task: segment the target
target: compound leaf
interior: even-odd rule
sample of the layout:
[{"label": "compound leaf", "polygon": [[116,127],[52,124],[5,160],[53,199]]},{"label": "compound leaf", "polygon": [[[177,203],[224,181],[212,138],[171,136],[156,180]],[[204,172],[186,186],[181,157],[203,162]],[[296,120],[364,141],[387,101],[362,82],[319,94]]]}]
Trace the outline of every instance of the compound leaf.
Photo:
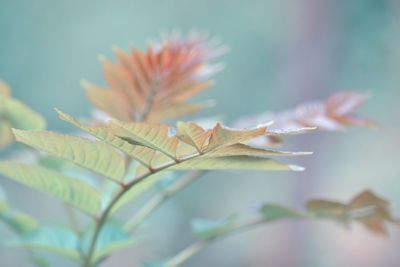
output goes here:
[{"label": "compound leaf", "polygon": [[24,143],[37,149],[72,162],[78,165],[117,181],[121,181],[124,177],[126,166],[125,158],[118,152],[110,146],[102,142],[96,142],[84,138],[73,136],[63,135],[46,131],[30,131],[14,130],[17,141]]},{"label": "compound leaf", "polygon": [[115,135],[113,131],[105,126],[89,126],[81,124],[80,122],[71,116],[57,110],[58,113],[61,119],[70,123],[84,131],[109,144],[118,149],[147,167],[151,165],[151,162],[154,156],[155,152],[154,150],[147,147],[137,145],[133,145],[119,137]]}]

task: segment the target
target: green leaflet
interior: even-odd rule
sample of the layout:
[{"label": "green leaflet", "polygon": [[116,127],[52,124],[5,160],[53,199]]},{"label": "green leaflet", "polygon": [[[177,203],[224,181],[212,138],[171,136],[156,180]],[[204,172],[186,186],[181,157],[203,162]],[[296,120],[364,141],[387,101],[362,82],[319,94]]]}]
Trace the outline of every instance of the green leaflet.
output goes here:
[{"label": "green leaflet", "polygon": [[101,209],[101,198],[99,194],[96,190],[85,183],[76,179],[62,175],[60,173],[41,167],[32,165],[28,165],[10,161],[0,162],[0,173],[12,179],[35,189],[46,193],[76,207],[89,214],[95,214]]},{"label": "green leaflet", "polygon": [[60,255],[64,256],[78,262],[80,260],[79,247],[79,238],[75,232],[68,228],[52,226],[46,226],[42,227],[35,231],[22,236],[16,241],[10,244],[33,250],[41,250],[46,251]]},{"label": "green leaflet", "polygon": [[175,170],[227,170],[225,169],[234,170],[284,170],[301,171],[305,169],[301,167],[294,165],[289,165],[282,163],[276,161],[271,159],[249,156],[229,156],[223,157],[209,158],[205,157],[200,157],[183,162],[173,166],[168,169]]},{"label": "green leaflet", "polygon": [[168,261],[160,262],[151,262],[147,261],[142,263],[144,267],[167,267],[166,262]]},{"label": "green leaflet", "polygon": [[0,212],[8,208],[7,197],[5,192],[1,186],[0,187]]},{"label": "green leaflet", "polygon": [[11,90],[7,83],[5,81],[1,80],[0,81],[0,94],[4,95],[2,96],[8,96],[8,98],[11,94]]},{"label": "green leaflet", "polygon": [[14,137],[11,130],[13,128],[26,129],[46,129],[46,123],[44,119],[37,113],[32,110],[21,102],[10,97],[10,90],[7,84],[0,80],[0,148],[4,148],[10,144],[14,141]]},{"label": "green leaflet", "polygon": [[80,166],[117,181],[121,181],[124,176],[126,168],[125,158],[113,148],[105,143],[92,141],[84,138],[59,134],[53,132],[43,131],[31,131],[13,130],[17,140],[18,141],[55,156],[71,161]]},{"label": "green leaflet", "polygon": [[232,216],[226,219],[217,221],[213,220],[205,219],[193,219],[191,222],[191,227],[194,234],[198,237],[204,239],[211,239],[230,230],[231,229],[236,225],[236,216]]},{"label": "green leaflet", "polygon": [[12,230],[17,234],[21,234],[30,232],[34,230],[38,227],[38,225],[37,221],[28,215],[11,209],[5,209],[7,210],[0,211],[0,220],[4,223]]},{"label": "green leaflet", "polygon": [[110,129],[103,126],[87,126],[82,124],[77,120],[71,116],[64,113],[58,110],[56,110],[58,113],[60,118],[65,121],[70,123],[84,131],[105,142],[120,150],[137,161],[146,166],[150,166],[152,160],[154,156],[155,151],[143,146],[133,145],[119,137],[114,134]]},{"label": "green leaflet", "polygon": [[183,177],[181,173],[173,172],[163,172],[161,177],[160,177],[155,185],[155,188],[162,192],[168,191],[175,183]]},{"label": "green leaflet", "polygon": [[[45,226],[21,236],[10,244],[33,250],[40,250],[49,252],[64,256],[77,262],[81,262],[80,251],[86,251],[89,249],[90,241],[93,235],[94,228],[90,227],[84,234],[81,243],[78,236],[73,230],[65,227],[55,226]],[[129,234],[123,231],[119,224],[112,222],[108,222],[103,226],[98,239],[94,261],[97,261],[111,253],[113,251],[132,245],[135,241],[129,235]]]},{"label": "green leaflet", "polygon": [[[0,221],[2,222],[11,230],[18,236],[21,236],[32,232],[38,229],[39,225],[37,221],[33,218],[28,215],[12,209],[8,205],[6,196],[1,187],[0,188]],[[33,265],[40,267],[49,267],[49,264],[46,259],[30,251],[29,252],[29,259]]]},{"label": "green leaflet", "polygon": [[[112,252],[129,246],[136,242],[128,233],[124,231],[119,223],[115,222],[107,222],[102,228],[97,241],[96,246],[96,251],[94,257],[94,262],[96,262],[104,257],[108,255]],[[86,232],[83,238],[82,246],[85,252],[89,249],[91,239],[93,235],[94,227],[90,227]]]},{"label": "green leaflet", "polygon": [[7,225],[11,230],[18,234],[21,234],[29,232],[39,227],[37,221],[28,215],[15,210],[11,209],[8,204],[6,195],[1,186],[0,188],[0,221]]},{"label": "green leaflet", "polygon": [[24,129],[46,129],[46,122],[41,115],[32,110],[21,102],[15,99],[6,96],[0,93],[0,112],[5,120],[11,124],[13,128]]},{"label": "green leaflet", "polygon": [[11,129],[12,127],[12,125],[7,121],[2,120],[1,122],[0,120],[0,148],[3,148],[10,144],[14,141],[14,137]]},{"label": "green leaflet", "polygon": [[179,139],[175,136],[170,136],[170,129],[172,128],[167,125],[156,124],[142,123],[126,123],[120,122],[116,120],[111,120],[111,127],[115,130],[117,135],[135,145],[141,145],[159,151],[173,159],[177,158],[176,157],[176,152]]},{"label": "green leaflet", "polygon": [[326,200],[322,199],[315,199],[308,201],[306,204],[306,208],[309,213],[316,217],[331,218],[339,220],[345,220],[347,216],[348,210],[348,208],[346,204],[335,201]]},{"label": "green leaflet", "polygon": [[[120,118],[126,121],[130,121],[129,113],[130,107],[123,95],[121,95],[118,91],[110,90],[105,90],[94,85],[87,81],[82,81],[81,84],[85,89],[87,96],[94,106],[104,111],[110,115],[115,118]],[[117,102],[118,104],[118,108],[116,108]]]},{"label": "green leaflet", "polygon": [[58,157],[56,157],[49,155],[42,155],[38,160],[38,164],[41,166],[45,167],[45,168],[57,171],[63,173],[63,170],[72,163],[70,163]]},{"label": "green leaflet", "polygon": [[34,265],[38,267],[50,267],[50,263],[44,258],[40,256],[33,253],[31,253],[31,255],[29,257],[30,262]]},{"label": "green leaflet", "polygon": [[250,156],[261,157],[282,156],[292,156],[309,155],[313,153],[309,152],[288,152],[284,151],[270,150],[263,148],[254,147],[244,144],[239,143],[228,146],[224,146],[211,151],[205,154],[204,157],[213,157],[236,156]]},{"label": "green leaflet", "polygon": [[261,207],[260,212],[262,216],[263,216],[264,220],[270,221],[274,220],[290,218],[298,218],[303,216],[303,215],[294,210],[279,205],[271,204],[265,204]]}]

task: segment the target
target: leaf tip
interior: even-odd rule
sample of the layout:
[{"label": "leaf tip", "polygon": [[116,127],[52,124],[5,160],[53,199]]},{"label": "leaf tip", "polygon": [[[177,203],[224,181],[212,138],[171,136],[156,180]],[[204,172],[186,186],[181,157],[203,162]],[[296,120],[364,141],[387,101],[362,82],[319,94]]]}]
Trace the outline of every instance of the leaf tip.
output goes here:
[{"label": "leaf tip", "polygon": [[81,79],[83,80],[80,80],[80,84],[83,88],[88,89],[86,88],[90,87],[91,83],[85,79]]},{"label": "leaf tip", "polygon": [[113,46],[112,44],[112,51],[116,54],[120,54],[118,53],[122,52],[122,49],[118,46],[114,44]]},{"label": "leaf tip", "polygon": [[315,153],[311,151],[302,151],[300,152],[293,152],[293,155],[297,156],[301,156],[312,155]]},{"label": "leaf tip", "polygon": [[26,137],[26,132],[30,132],[26,130],[15,129],[17,128],[13,128],[11,129],[16,141],[19,142],[25,143],[24,142],[24,137]]},{"label": "leaf tip", "polygon": [[288,165],[288,168],[293,171],[304,171],[305,169],[304,167],[296,165]]},{"label": "leaf tip", "polygon": [[106,57],[104,55],[100,54],[101,55],[97,55],[99,56],[97,57],[100,63],[103,63],[107,61]]}]

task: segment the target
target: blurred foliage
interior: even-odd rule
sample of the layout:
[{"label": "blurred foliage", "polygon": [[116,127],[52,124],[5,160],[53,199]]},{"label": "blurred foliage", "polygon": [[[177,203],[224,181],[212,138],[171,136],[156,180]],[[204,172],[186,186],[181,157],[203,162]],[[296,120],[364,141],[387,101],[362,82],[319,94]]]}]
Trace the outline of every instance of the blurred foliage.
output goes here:
[{"label": "blurred foliage", "polygon": [[[51,129],[67,129],[66,124],[59,122],[52,111],[54,107],[73,111],[74,115],[88,113],[87,101],[78,81],[82,76],[98,84],[105,84],[96,60],[97,54],[106,54],[111,59],[110,47],[115,44],[126,47],[130,41],[144,48],[147,37],[155,38],[159,32],[178,28],[185,32],[194,27],[210,30],[230,46],[231,53],[223,57],[228,68],[218,76],[217,88],[207,91],[197,100],[216,99],[219,105],[202,115],[223,114],[228,121],[240,115],[254,114],[267,110],[285,109],[306,99],[319,99],[338,89],[359,89],[369,91],[374,98],[364,110],[370,117],[379,118],[383,130],[376,132],[363,132],[353,131],[326,141],[326,135],[300,139],[301,144],[318,154],[318,164],[313,164],[305,159],[300,161],[309,171],[294,181],[290,175],[270,174],[271,179],[262,174],[254,174],[251,178],[251,185],[234,174],[228,176],[217,173],[207,177],[181,194],[149,222],[153,250],[147,253],[170,255],[191,238],[186,216],[222,217],[233,211],[248,209],[246,204],[263,199],[296,205],[312,195],[326,195],[345,199],[366,186],[382,192],[398,206],[400,202],[398,185],[399,167],[395,161],[398,151],[400,128],[395,122],[400,114],[397,101],[399,78],[397,71],[400,57],[399,44],[399,5],[397,0],[315,1],[250,1],[245,3],[237,1],[130,1],[85,3],[80,1],[22,1],[0,0],[0,31],[2,38],[0,45],[0,76],[12,85],[15,97],[47,117]],[[272,227],[247,237],[238,237],[204,252],[202,257],[195,258],[191,266],[249,264],[262,267],[265,262],[282,266],[319,266],[323,265],[342,266],[348,265],[383,266],[396,262],[399,237],[397,230],[390,241],[378,241],[356,229],[350,237],[327,225],[302,224],[298,225],[285,224],[279,228]],[[41,218],[62,217],[58,204],[38,195],[33,195],[36,201],[27,202],[18,195],[33,196],[25,190],[5,181],[6,186],[12,190],[9,196],[18,207],[25,207]],[[144,254],[143,250],[136,255],[123,253],[120,260],[110,259],[108,266],[123,265],[126,261],[135,262]],[[12,266],[16,257],[10,250],[0,250],[1,265]],[[290,233],[291,237],[275,235],[278,229]],[[275,251],[269,247],[269,239],[274,239]],[[229,261],[219,256],[229,252],[231,256]],[[223,99],[229,94],[229,102]]]}]

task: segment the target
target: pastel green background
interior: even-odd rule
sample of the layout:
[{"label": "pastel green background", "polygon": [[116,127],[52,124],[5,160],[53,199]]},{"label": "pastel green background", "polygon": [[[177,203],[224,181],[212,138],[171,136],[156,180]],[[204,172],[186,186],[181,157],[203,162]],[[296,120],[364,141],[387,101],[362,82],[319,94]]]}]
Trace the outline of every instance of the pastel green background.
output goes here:
[{"label": "pastel green background", "polygon": [[[323,196],[344,200],[364,189],[372,189],[392,202],[394,212],[400,216],[400,171],[399,162],[400,110],[399,106],[400,88],[400,2],[396,0],[356,0],[350,1],[308,0],[294,1],[286,0],[264,1],[206,0],[198,1],[182,0],[100,1],[0,0],[0,78],[10,82],[15,96],[46,116],[51,130],[73,130],[58,119],[52,108],[58,108],[74,115],[89,116],[91,108],[78,81],[83,78],[101,84],[105,84],[97,57],[101,53],[111,58],[112,44],[127,48],[132,43],[142,48],[150,38],[157,38],[159,33],[179,29],[185,32],[191,29],[205,30],[218,37],[230,47],[230,52],[222,58],[227,68],[215,78],[218,82],[214,88],[203,93],[197,99],[215,99],[218,105],[198,116],[220,115],[229,122],[240,116],[255,114],[268,110],[280,110],[292,107],[306,100],[323,98],[336,91],[346,89],[369,91],[372,97],[362,110],[363,114],[380,122],[380,130],[351,129],[344,133],[325,133],[293,138],[285,149],[316,151],[314,155],[291,161],[307,168],[304,173],[218,172],[207,175],[170,201],[148,221],[143,230],[147,238],[137,246],[114,255],[104,266],[139,266],[140,259],[161,259],[174,254],[193,240],[189,227],[190,217],[223,218],[233,213],[253,214],[261,201],[276,202],[299,208],[306,199]],[[390,227],[391,238],[384,238],[373,235],[357,224],[347,230],[331,222],[288,222],[276,223],[225,239],[212,245],[191,260],[186,266],[281,267],[398,266],[400,242],[400,228]],[[59,202],[2,178],[0,183],[8,190],[12,204],[45,222],[66,223]],[[21,251],[12,248],[0,247],[0,267],[27,267]],[[56,267],[75,266],[71,263],[53,256],[52,261]],[[12,236],[0,226],[0,239],[7,239]]]}]

